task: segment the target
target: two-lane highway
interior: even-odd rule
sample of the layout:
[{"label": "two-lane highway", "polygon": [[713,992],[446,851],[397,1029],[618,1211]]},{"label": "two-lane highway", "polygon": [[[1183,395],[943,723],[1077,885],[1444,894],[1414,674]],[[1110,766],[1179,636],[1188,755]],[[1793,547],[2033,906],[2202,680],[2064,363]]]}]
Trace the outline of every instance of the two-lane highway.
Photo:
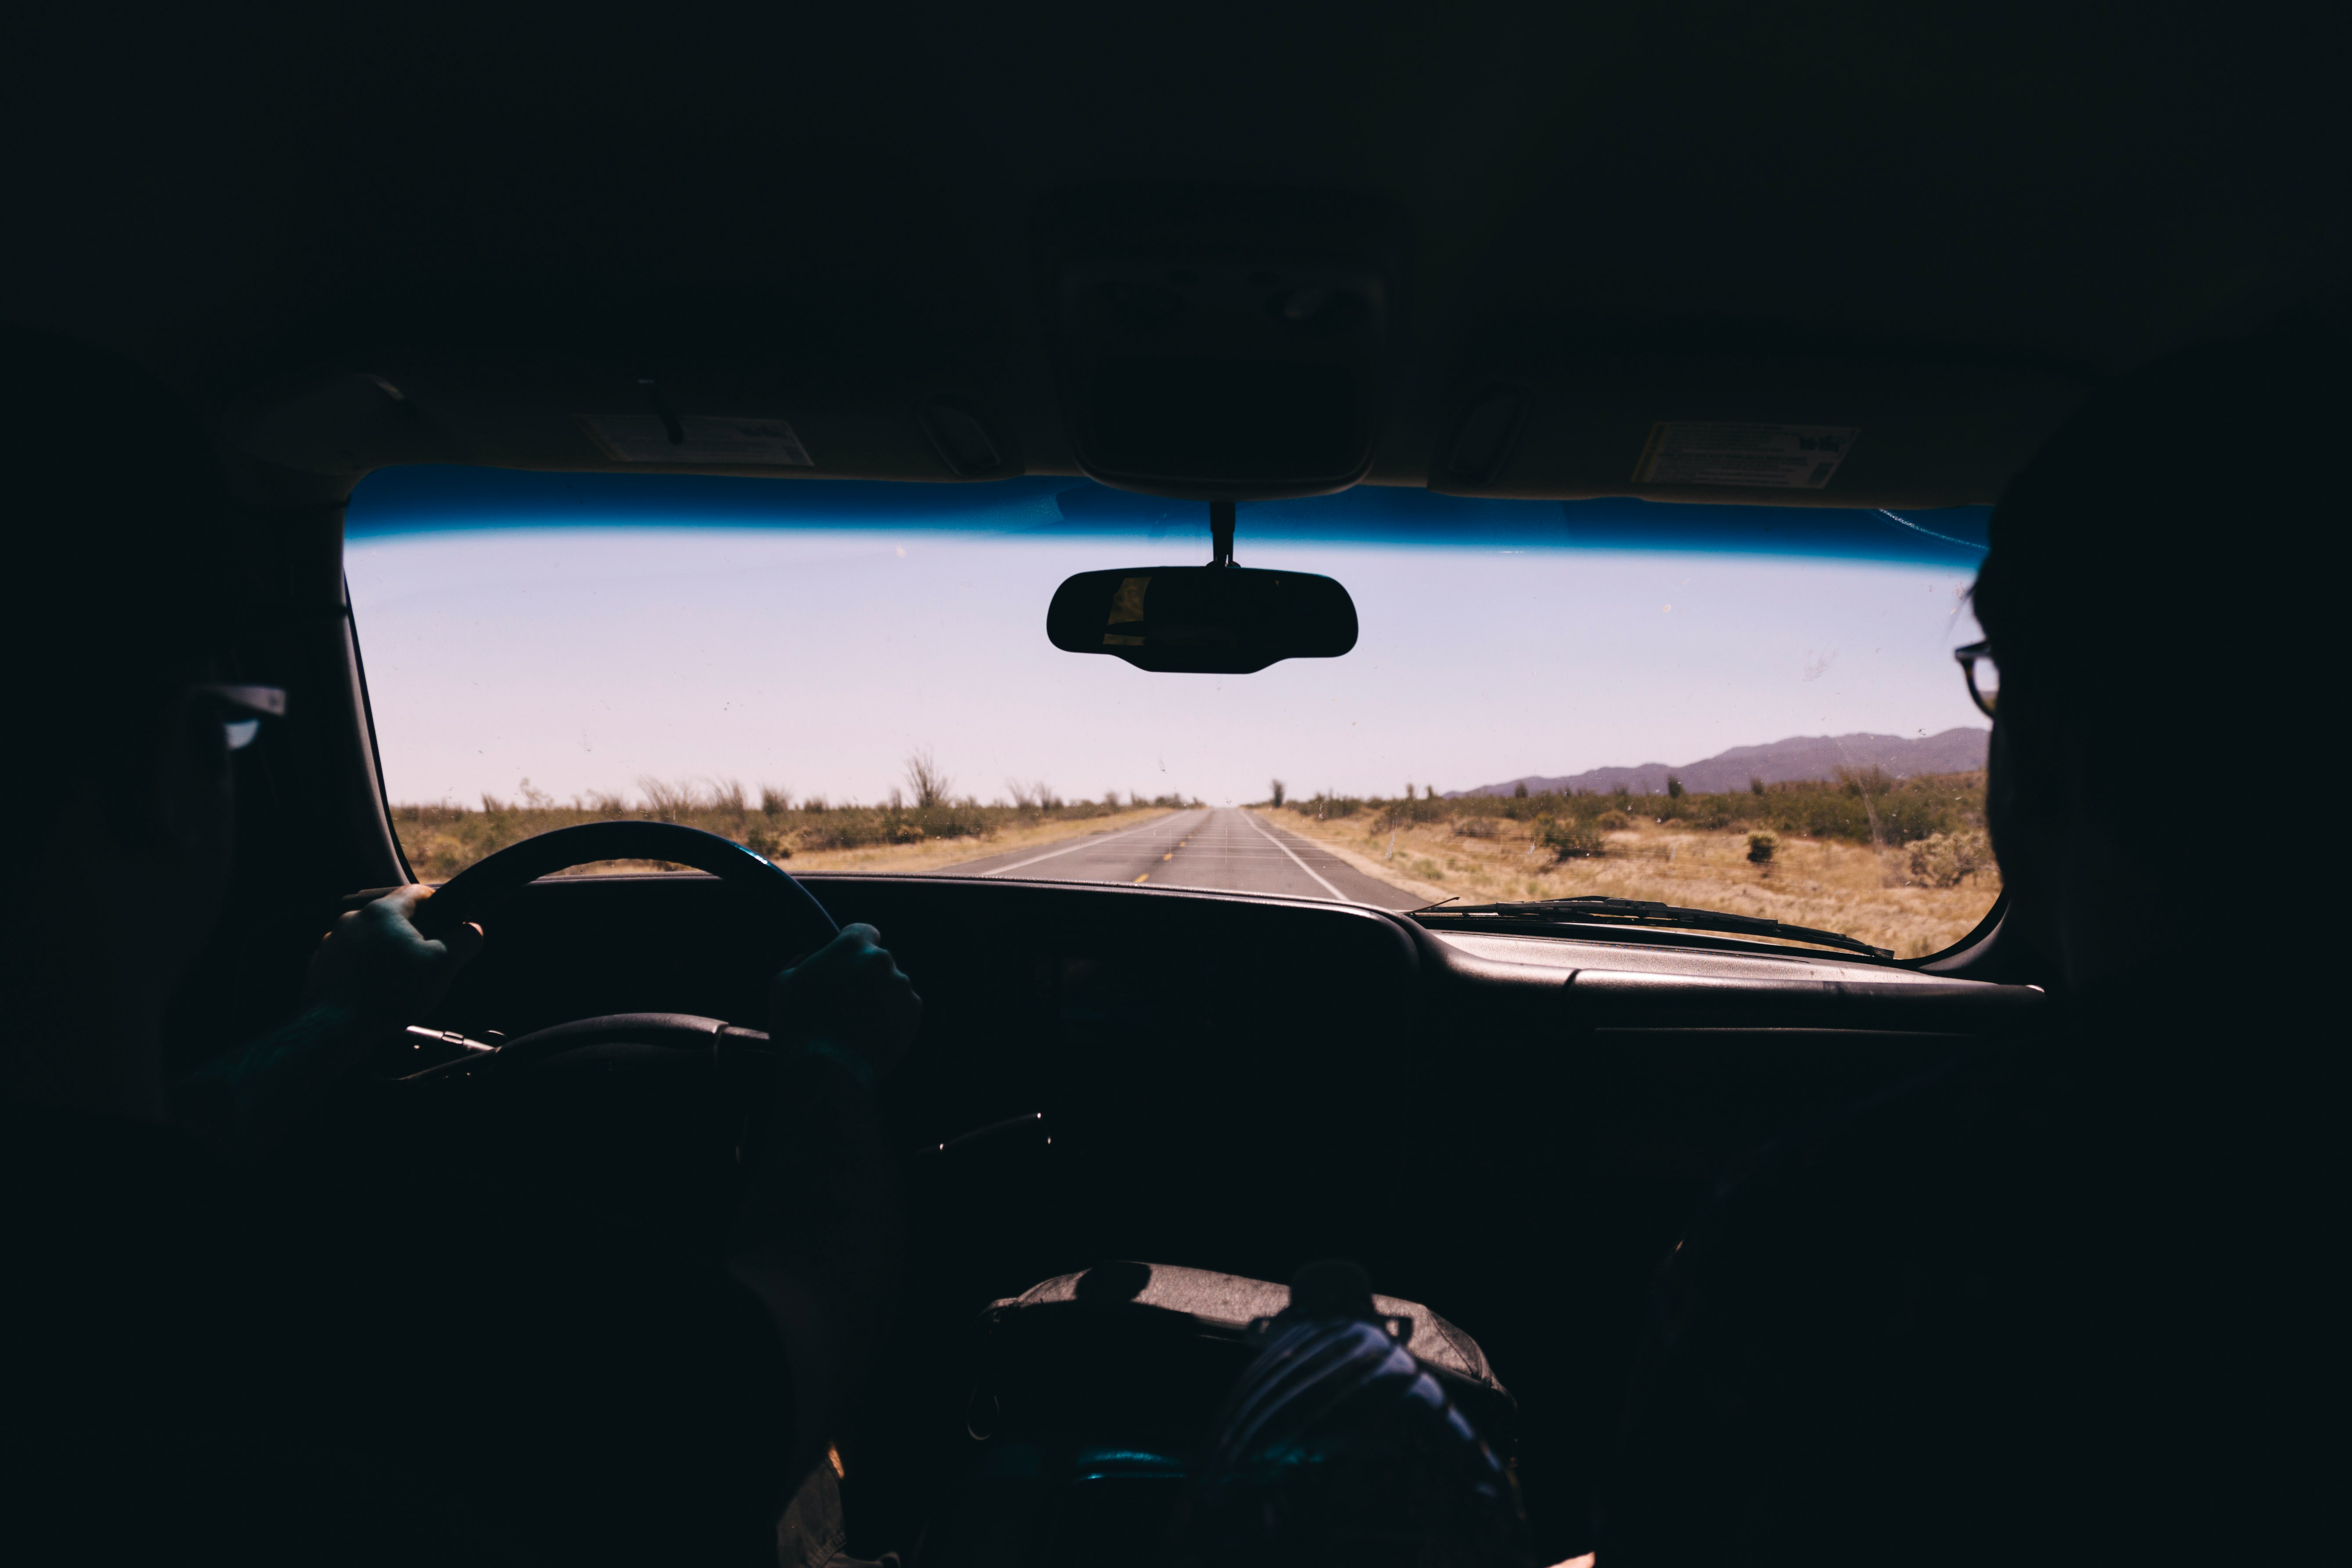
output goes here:
[{"label": "two-lane highway", "polygon": [[943,868],[945,875],[1118,883],[1257,893],[1369,904],[1398,910],[1420,907],[1426,900],[1358,871],[1318,844],[1236,808],[1210,808],[1181,812],[1138,826],[1042,847],[1010,852]]}]

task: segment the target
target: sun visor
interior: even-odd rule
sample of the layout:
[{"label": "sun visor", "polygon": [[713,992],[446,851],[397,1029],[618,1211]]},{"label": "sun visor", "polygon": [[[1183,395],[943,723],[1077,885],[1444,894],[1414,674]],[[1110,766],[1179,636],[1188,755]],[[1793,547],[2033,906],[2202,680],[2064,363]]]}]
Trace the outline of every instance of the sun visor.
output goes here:
[{"label": "sun visor", "polygon": [[391,466],[456,464],[531,469],[933,481],[999,479],[1024,471],[1023,447],[995,400],[943,377],[898,387],[867,385],[803,364],[793,375],[758,365],[703,364],[644,374],[624,362],[587,368],[396,353],[361,370],[333,370],[278,378],[247,394],[225,410],[221,434],[242,454],[303,473],[356,476]]},{"label": "sun visor", "polygon": [[1623,353],[1565,354],[1543,363],[1515,366],[1507,375],[1470,378],[1426,469],[1429,489],[1448,494],[1569,500],[1615,497],[1703,504],[1848,508],[1943,506],[1990,503],[2084,394],[2082,378],[2028,365],[1790,354],[1740,356]]}]

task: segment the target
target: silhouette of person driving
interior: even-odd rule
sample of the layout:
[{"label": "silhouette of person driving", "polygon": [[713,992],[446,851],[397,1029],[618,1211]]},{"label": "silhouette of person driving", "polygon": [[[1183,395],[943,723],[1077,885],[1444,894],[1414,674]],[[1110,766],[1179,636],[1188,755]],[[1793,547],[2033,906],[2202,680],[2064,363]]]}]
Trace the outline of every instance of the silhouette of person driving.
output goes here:
[{"label": "silhouette of person driving", "polygon": [[1975,1048],[1933,1077],[1784,1141],[1711,1199],[1664,1266],[1598,1530],[1600,1566],[2289,1561],[2312,1549],[2324,1479],[2316,1281],[2310,1277],[2326,1139],[2305,1119],[2333,1100],[2297,995],[2309,983],[2305,902],[2281,897],[2276,858],[2222,824],[2244,770],[2317,715],[2291,701],[2325,609],[2309,585],[2322,528],[2343,513],[2334,466],[2284,456],[2341,449],[2347,409],[2336,358],[2315,342],[2274,339],[2189,352],[2094,395],[2006,490],[1974,597],[1986,644],[1961,650],[1972,691],[1993,720],[1987,813],[2008,900],[2000,942],[2017,978],[2050,983],[2056,1022],[2028,1038]]},{"label": "silhouette of person driving", "polygon": [[921,1003],[870,928],[854,926],[773,984],[772,1034],[795,1047],[748,1163],[723,1260],[698,1260],[499,1194],[425,1190],[393,1216],[350,1193],[287,1190],[260,1162],[349,1079],[364,1054],[430,1005],[484,942],[478,928],[428,941],[410,921],[431,890],[406,887],[339,920],[312,959],[298,1017],[175,1083],[163,1059],[167,1006],[212,932],[235,867],[239,747],[314,694],[246,684],[226,662],[229,633],[271,556],[245,550],[215,456],[169,395],[131,365],[68,343],[18,332],[5,341],[0,436],[9,456],[10,663],[27,690],[5,784],[13,862],[6,917],[13,1016],[0,1057],[9,1355],[0,1376],[0,1549],[16,1562],[776,1562],[778,1513],[816,1456],[887,1316],[895,1278],[891,1197],[870,1089],[910,1046]]}]

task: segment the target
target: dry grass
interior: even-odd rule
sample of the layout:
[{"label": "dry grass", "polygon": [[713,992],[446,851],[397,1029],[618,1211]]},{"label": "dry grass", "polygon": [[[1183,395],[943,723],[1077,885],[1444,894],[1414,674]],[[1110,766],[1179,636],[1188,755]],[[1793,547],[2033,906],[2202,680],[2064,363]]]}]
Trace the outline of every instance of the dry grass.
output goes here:
[{"label": "dry grass", "polygon": [[[792,801],[777,791],[762,791],[757,804],[739,784],[670,784],[646,779],[641,800],[604,795],[561,804],[526,785],[520,801],[486,796],[480,809],[447,804],[393,806],[393,824],[415,872],[436,883],[502,847],[551,830],[599,820],[642,819],[677,823],[728,837],[796,870],[929,871],[1001,853],[1145,823],[1178,808],[1179,801],[1062,801],[1042,788],[1025,787],[1017,805],[945,801],[909,805],[898,798],[877,806]],[[680,869],[657,861],[610,861],[572,868],[570,875]]]},{"label": "dry grass", "polygon": [[1539,824],[1486,818],[1475,834],[1458,833],[1453,822],[1409,823],[1378,828],[1363,815],[1328,820],[1288,810],[1264,814],[1268,821],[1327,844],[1360,868],[1407,890],[1476,903],[1600,894],[1761,916],[1853,935],[1906,958],[1924,957],[1948,947],[1972,930],[2000,895],[1999,873],[1990,868],[1972,872],[1953,888],[1912,885],[1906,852],[1835,839],[1782,836],[1769,865],[1750,863],[1747,828],[1709,830],[1636,818],[1630,826],[1602,833],[1603,855],[1559,860],[1534,841]]}]

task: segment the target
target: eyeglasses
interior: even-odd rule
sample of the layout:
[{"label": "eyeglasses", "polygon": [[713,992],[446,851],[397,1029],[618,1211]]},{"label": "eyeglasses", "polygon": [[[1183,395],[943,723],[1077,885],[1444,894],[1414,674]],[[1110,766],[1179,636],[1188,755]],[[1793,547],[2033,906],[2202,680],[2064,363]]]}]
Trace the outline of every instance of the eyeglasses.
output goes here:
[{"label": "eyeglasses", "polygon": [[287,694],[283,689],[268,686],[205,683],[189,688],[192,696],[207,700],[228,710],[222,720],[227,750],[234,752],[248,747],[257,737],[263,718],[283,718],[287,709]]},{"label": "eyeglasses", "polygon": [[1994,717],[2000,689],[2000,670],[1988,641],[1979,641],[1954,649],[1954,658],[1963,669],[1971,699],[1986,717]]}]

